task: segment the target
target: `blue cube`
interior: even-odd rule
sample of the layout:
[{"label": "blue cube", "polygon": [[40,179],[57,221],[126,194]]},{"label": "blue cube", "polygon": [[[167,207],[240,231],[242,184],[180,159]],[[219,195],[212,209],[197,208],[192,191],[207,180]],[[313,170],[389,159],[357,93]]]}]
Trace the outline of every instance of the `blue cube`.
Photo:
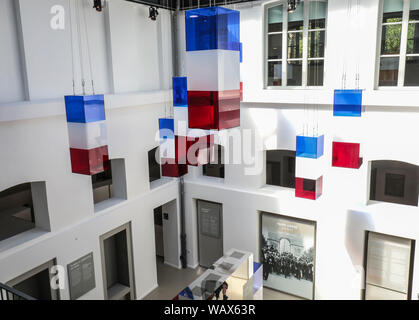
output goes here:
[{"label": "blue cube", "polygon": [[302,136],[297,136],[296,145],[296,156],[299,157],[309,158],[316,159],[322,156],[324,152],[324,135],[316,137]]},{"label": "blue cube", "polygon": [[210,50],[219,49],[239,51],[240,49],[240,36],[239,25],[240,15],[239,11],[228,9],[221,7],[211,7],[207,8],[200,8],[186,11],[185,17],[186,31],[186,51]]},{"label": "blue cube", "polygon": [[173,102],[175,107],[187,107],[188,105],[188,101],[187,82],[187,78],[185,77],[173,77]]},{"label": "blue cube", "polygon": [[356,117],[360,117],[362,113],[362,90],[334,90],[334,116],[343,116]]},{"label": "blue cube", "polygon": [[160,118],[159,121],[159,131],[160,139],[166,139],[170,138],[174,139],[174,119],[172,118]]},{"label": "blue cube", "polygon": [[90,95],[78,96],[74,95],[72,96],[65,96],[65,103],[67,119],[67,122],[82,123],[86,123],[100,121],[105,120],[104,95]]},{"label": "blue cube", "polygon": [[253,264],[253,271],[254,269],[253,278],[254,276],[253,285],[253,292],[256,293],[263,285],[263,267],[261,263],[255,262]]},{"label": "blue cube", "polygon": [[241,41],[240,43],[240,63],[242,63],[243,59],[243,46]]}]

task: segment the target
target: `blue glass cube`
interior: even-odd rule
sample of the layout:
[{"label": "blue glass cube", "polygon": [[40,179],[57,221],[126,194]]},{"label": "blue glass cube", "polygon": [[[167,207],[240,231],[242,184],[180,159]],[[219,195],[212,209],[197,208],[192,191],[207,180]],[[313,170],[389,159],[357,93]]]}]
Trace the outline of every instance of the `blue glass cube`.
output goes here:
[{"label": "blue glass cube", "polygon": [[360,117],[363,111],[362,106],[362,90],[334,90],[334,116],[341,116]]},{"label": "blue glass cube", "polygon": [[239,11],[228,9],[221,7],[211,7],[207,8],[200,8],[186,11],[185,17],[186,31],[186,51],[210,50],[219,49],[239,51],[240,49],[240,34],[239,27],[240,15]]},{"label": "blue glass cube", "polygon": [[65,96],[65,103],[67,119],[67,122],[84,123],[94,122],[99,121],[105,120],[104,95],[89,95],[79,96],[73,95],[71,96]]},{"label": "blue glass cube", "polygon": [[243,46],[241,41],[240,43],[240,63],[242,63],[243,59]]},{"label": "blue glass cube", "polygon": [[316,159],[322,156],[324,152],[324,135],[322,135],[317,137],[301,136],[297,136],[296,145],[296,156],[298,157],[311,158]]},{"label": "blue glass cube", "polygon": [[173,102],[175,107],[187,107],[188,103],[187,81],[187,77],[173,77]]},{"label": "blue glass cube", "polygon": [[263,267],[261,263],[255,262],[253,264],[253,271],[254,269],[253,278],[254,276],[253,283],[253,292],[256,293],[263,285]]},{"label": "blue glass cube", "polygon": [[159,131],[160,139],[166,139],[170,138],[174,139],[174,119],[172,118],[160,118],[159,121]]}]

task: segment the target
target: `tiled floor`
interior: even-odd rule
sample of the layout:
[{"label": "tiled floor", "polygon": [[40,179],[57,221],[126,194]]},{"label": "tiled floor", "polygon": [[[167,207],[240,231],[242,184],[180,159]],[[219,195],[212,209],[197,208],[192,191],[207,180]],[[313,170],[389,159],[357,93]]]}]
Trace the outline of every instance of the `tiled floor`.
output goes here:
[{"label": "tiled floor", "polygon": [[[157,257],[157,263],[158,281],[159,287],[152,291],[149,295],[145,297],[145,300],[171,300],[183,289],[187,286],[206,270],[198,266],[196,269],[179,269],[163,264],[163,258]],[[275,291],[270,289],[264,288],[264,300],[300,300],[300,298]]]}]

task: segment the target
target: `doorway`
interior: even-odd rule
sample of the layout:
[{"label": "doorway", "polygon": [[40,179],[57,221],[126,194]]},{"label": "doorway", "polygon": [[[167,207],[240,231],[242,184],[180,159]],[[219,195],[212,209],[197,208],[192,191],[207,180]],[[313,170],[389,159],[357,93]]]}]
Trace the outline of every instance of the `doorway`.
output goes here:
[{"label": "doorway", "polygon": [[208,268],[223,255],[223,235],[222,212],[222,204],[201,200],[197,200],[198,228],[198,243],[199,265]]},{"label": "doorway", "polygon": [[59,290],[51,288],[51,282],[53,275],[50,269],[56,264],[54,259],[42,265],[37,267],[22,275],[10,281],[6,285],[14,288],[19,291],[39,300],[59,300]]},{"label": "doorway", "polygon": [[102,264],[105,300],[134,300],[135,298],[132,249],[131,224],[128,223],[101,236],[100,240]]}]

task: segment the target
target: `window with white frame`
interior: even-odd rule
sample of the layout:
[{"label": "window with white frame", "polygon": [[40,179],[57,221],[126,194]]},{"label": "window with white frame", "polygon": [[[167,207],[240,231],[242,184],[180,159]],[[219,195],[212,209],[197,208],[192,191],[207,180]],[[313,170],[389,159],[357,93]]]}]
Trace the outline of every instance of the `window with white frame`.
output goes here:
[{"label": "window with white frame", "polygon": [[269,88],[282,87],[294,87],[323,86],[324,72],[327,5],[327,1],[323,0],[306,0],[300,2],[294,11],[288,13],[286,0],[267,5],[265,15],[266,44],[265,65],[265,86]]},{"label": "window with white frame", "polygon": [[383,0],[381,3],[381,19],[382,23],[379,67],[378,86],[383,87],[387,86],[400,87],[419,86],[419,0]]}]

